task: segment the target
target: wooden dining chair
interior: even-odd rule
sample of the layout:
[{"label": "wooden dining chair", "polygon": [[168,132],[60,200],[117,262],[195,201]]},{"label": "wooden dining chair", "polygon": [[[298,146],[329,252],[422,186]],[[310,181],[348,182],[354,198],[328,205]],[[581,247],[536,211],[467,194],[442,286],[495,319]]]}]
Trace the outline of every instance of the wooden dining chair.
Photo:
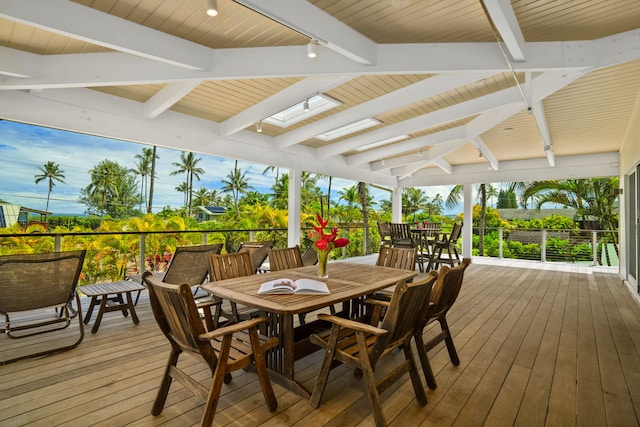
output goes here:
[{"label": "wooden dining chair", "polygon": [[[318,408],[325,389],[330,371],[339,362],[354,367],[356,376],[363,376],[367,395],[371,405],[376,426],[386,426],[385,420],[380,402],[379,394],[408,372],[412,383],[417,400],[423,406],[427,404],[427,400],[416,365],[410,343],[424,311],[437,273],[431,272],[423,279],[414,283],[398,282],[391,301],[369,300],[374,308],[373,323],[369,324],[326,314],[321,314],[317,317],[332,324],[331,330],[326,333],[311,335],[311,341],[326,351],[319,376],[313,390],[310,400],[312,407]],[[375,375],[377,363],[388,355],[386,369],[392,363],[396,363],[394,368],[376,381]],[[380,327],[375,320],[382,309],[387,310]],[[395,349],[402,349],[404,353],[404,360],[399,360],[394,353]]]},{"label": "wooden dining chair", "polygon": [[377,225],[381,241],[381,245],[386,246],[387,246],[391,245],[391,241],[390,226],[388,222],[377,221]]},{"label": "wooden dining chair", "polygon": [[[265,352],[278,345],[278,337],[262,337],[258,332],[258,326],[268,321],[266,317],[253,319],[207,332],[200,318],[190,286],[186,284],[179,285],[162,282],[148,272],[143,275],[143,279],[149,290],[150,302],[155,320],[171,346],[169,358],[151,413],[155,416],[162,412],[171,386],[172,380],[176,380],[189,390],[206,401],[201,426],[212,426],[223,382],[227,384],[231,383],[231,372],[248,368],[252,363],[255,367],[267,406],[271,412],[277,410],[277,401],[267,371],[265,361]],[[204,361],[209,367],[212,377],[210,388],[204,386],[186,371],[177,366],[179,357],[185,351]]]},{"label": "wooden dining chair", "polygon": [[[463,281],[465,271],[470,264],[470,260],[465,258],[458,266],[451,268],[443,266],[439,269],[437,281],[434,283],[429,304],[421,322],[421,326],[416,329],[415,340],[418,353],[427,384],[432,389],[436,389],[437,385],[428,357],[427,352],[434,348],[438,343],[445,341],[451,362],[454,366],[458,366],[460,362],[446,318],[447,313],[455,302],[459,294]],[[423,331],[431,322],[439,321],[441,332],[425,343],[423,337]]]},{"label": "wooden dining chair", "polygon": [[[11,362],[28,357],[35,357],[75,348],[84,339],[84,326],[79,296],[76,290],[86,254],[85,249],[76,251],[56,252],[33,254],[20,254],[0,256],[0,313],[4,318],[4,331],[8,337],[13,339],[31,337],[37,335],[61,330],[69,327],[74,316],[78,318],[79,330],[75,341],[61,339],[59,335],[56,340],[48,340],[58,345],[46,347],[45,339],[42,344],[34,341],[30,347],[32,352],[9,360],[2,360],[0,364]],[[51,314],[49,318],[33,317],[27,321],[16,324],[11,322],[11,313],[40,309],[50,310]],[[76,308],[71,307],[75,301]]]},{"label": "wooden dining chair", "polygon": [[[208,254],[209,275],[210,281],[214,286],[217,281],[234,278],[247,276],[255,274],[255,270],[252,263],[250,253],[246,251],[227,254]],[[258,310],[250,307],[239,305],[232,301],[228,302],[230,306],[230,310],[225,309],[224,301],[219,300],[221,303],[214,313],[214,323],[217,325],[221,317],[233,322],[237,323],[243,320],[260,316],[261,312]]]},{"label": "wooden dining chair", "polygon": [[[417,248],[401,248],[382,246],[378,255],[376,266],[380,266],[393,268],[413,271],[415,269],[418,252]],[[380,298],[390,300],[394,291],[393,287],[378,291],[374,294],[376,298]],[[410,282],[414,279],[409,279],[408,282]]]}]

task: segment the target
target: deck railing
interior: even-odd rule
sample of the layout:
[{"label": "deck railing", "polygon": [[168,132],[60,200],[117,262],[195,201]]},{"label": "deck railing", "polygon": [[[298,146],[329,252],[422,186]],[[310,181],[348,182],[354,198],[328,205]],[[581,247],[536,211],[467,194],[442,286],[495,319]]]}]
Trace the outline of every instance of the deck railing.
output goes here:
[{"label": "deck railing", "polygon": [[[199,230],[82,232],[15,234],[0,234],[1,254],[86,249],[88,253],[83,272],[83,284],[104,280],[118,280],[128,274],[149,269],[161,269],[166,265],[165,252],[170,252],[177,246],[216,243],[224,243],[228,252],[235,250],[241,241],[274,240],[276,247],[284,247],[287,243],[287,229],[245,229]],[[473,255],[501,258],[611,266],[618,266],[617,231],[603,230],[560,230],[484,228],[484,253],[479,250],[480,228],[473,228]],[[377,252],[378,230],[370,226],[373,253]],[[351,224],[350,231],[362,234],[360,225]],[[458,241],[461,253],[462,239]]]}]

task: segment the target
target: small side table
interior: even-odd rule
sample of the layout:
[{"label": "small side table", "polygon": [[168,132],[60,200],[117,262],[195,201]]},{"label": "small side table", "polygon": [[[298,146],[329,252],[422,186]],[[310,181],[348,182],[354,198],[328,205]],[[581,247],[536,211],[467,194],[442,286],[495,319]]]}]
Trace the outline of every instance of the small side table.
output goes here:
[{"label": "small side table", "polygon": [[[136,314],[132,300],[131,292],[140,291],[146,289],[143,285],[134,281],[120,281],[116,282],[102,283],[81,286],[80,291],[86,295],[91,297],[91,301],[88,310],[84,319],[84,323],[88,324],[92,314],[94,306],[100,305],[96,319],[92,328],[92,333],[96,333],[99,327],[104,313],[114,311],[121,311],[125,317],[130,313],[134,324],[138,324],[139,320]],[[123,294],[126,294],[126,303],[123,298]]]}]

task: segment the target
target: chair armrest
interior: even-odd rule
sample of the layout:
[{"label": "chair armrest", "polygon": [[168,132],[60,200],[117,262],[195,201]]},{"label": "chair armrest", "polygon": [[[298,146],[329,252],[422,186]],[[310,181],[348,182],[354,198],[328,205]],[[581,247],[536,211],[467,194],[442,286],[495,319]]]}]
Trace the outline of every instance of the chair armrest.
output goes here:
[{"label": "chair armrest", "polygon": [[202,341],[210,341],[210,340],[221,336],[228,335],[238,332],[251,329],[255,329],[259,325],[268,321],[268,317],[258,317],[233,324],[216,329],[210,332],[205,333],[198,336],[198,339]]},{"label": "chair armrest", "polygon": [[377,335],[383,335],[388,333],[387,330],[356,321],[351,320],[343,318],[336,316],[325,314],[319,314],[317,319],[328,321],[341,327],[372,334]]},{"label": "chair armrest", "polygon": [[209,301],[196,301],[196,307],[199,308],[214,306],[217,306],[222,304],[222,301],[217,301],[211,300]]},{"label": "chair armrest", "polygon": [[387,308],[390,306],[390,301],[385,299],[386,300],[382,300],[373,298],[368,298],[364,300],[366,304],[373,305],[381,306]]}]

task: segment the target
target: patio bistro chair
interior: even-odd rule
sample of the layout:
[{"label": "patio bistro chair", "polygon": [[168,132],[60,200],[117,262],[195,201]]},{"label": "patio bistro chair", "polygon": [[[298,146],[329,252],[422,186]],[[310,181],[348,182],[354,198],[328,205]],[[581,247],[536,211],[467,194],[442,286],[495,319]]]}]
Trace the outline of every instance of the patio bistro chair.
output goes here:
[{"label": "patio bistro chair", "polygon": [[[258,318],[206,332],[197,310],[193,295],[188,284],[175,285],[161,282],[148,272],[142,276],[149,290],[150,302],[155,319],[171,346],[169,358],[151,413],[155,416],[162,412],[169,392],[172,380],[176,380],[189,390],[206,401],[202,422],[203,427],[212,425],[223,382],[229,384],[231,380],[231,372],[246,368],[254,362],[267,406],[271,412],[277,410],[277,401],[266,368],[264,353],[278,344],[278,337],[267,338],[258,334],[258,326],[268,320],[264,318]],[[187,352],[200,358],[208,365],[213,379],[209,389],[193,378],[185,371],[177,367],[179,355],[183,352]]]},{"label": "patio bistro chair", "polygon": [[268,256],[267,250],[273,248],[274,242],[272,241],[253,241],[251,242],[241,242],[237,252],[248,252],[251,256],[251,261],[255,272],[260,274],[262,264],[264,263]]},{"label": "patio bistro chair", "polygon": [[460,258],[456,246],[457,242],[460,237],[462,229],[462,223],[455,223],[450,233],[441,233],[439,237],[432,244],[432,251],[427,268],[427,271],[438,268],[438,266],[446,263],[452,267],[460,263]]},{"label": "patio bistro chair", "polygon": [[[435,378],[428,359],[427,352],[434,348],[436,345],[444,340],[453,366],[458,366],[460,362],[449,328],[446,318],[447,313],[456,300],[461,288],[464,276],[464,272],[470,263],[470,259],[463,259],[459,266],[451,268],[447,266],[442,266],[438,273],[438,280],[434,283],[431,295],[431,301],[423,318],[420,327],[416,329],[415,337],[416,345],[427,384],[432,389],[436,389],[437,385]],[[441,332],[425,343],[422,336],[424,328],[434,321],[440,322]]]},{"label": "patio bistro chair", "polygon": [[[255,273],[249,252],[244,251],[228,254],[208,254],[209,275],[210,281],[213,285],[217,281],[234,278],[248,276],[255,274]],[[244,320],[260,316],[261,312],[258,310],[250,307],[238,305],[234,302],[230,301],[231,312],[225,311],[221,303],[214,315],[214,324],[218,324],[220,317],[223,317],[228,320],[237,323]]]},{"label": "patio bistro chair", "polygon": [[318,262],[318,255],[312,244],[306,249],[304,253],[302,253],[302,261],[304,266],[316,265]]},{"label": "patio bistro chair", "polygon": [[[73,317],[77,316],[79,325],[79,337],[71,344],[30,354],[1,362],[7,363],[28,357],[34,357],[75,348],[84,339],[84,327],[79,295],[76,291],[85,256],[86,250],[35,254],[24,254],[0,256],[0,311],[5,317],[5,332],[8,337],[16,339],[64,329],[70,325]],[[11,322],[10,313],[40,309],[55,308],[60,314],[52,314],[52,319],[29,322],[15,326]],[[74,299],[77,307],[73,312],[71,307]]]},{"label": "patio bistro chair", "polygon": [[[318,318],[332,323],[332,329],[327,333],[311,335],[311,341],[326,350],[321,370],[310,399],[310,403],[315,409],[319,406],[330,372],[336,361],[356,368],[354,375],[364,377],[366,392],[373,410],[373,415],[376,426],[386,426],[379,397],[381,393],[408,372],[412,383],[417,400],[423,406],[428,403],[419,375],[410,344],[416,328],[422,316],[437,274],[433,271],[422,280],[414,283],[398,282],[391,301],[369,300],[374,306],[373,322],[370,324],[321,313]],[[393,355],[395,349],[402,349],[406,358],[377,381],[374,374],[376,366],[381,359],[388,355]],[[375,320],[382,308],[386,308],[386,313],[379,328]],[[398,361],[396,357],[388,357],[387,363]]]},{"label": "patio bistro chair", "polygon": [[390,226],[388,222],[384,222],[378,221],[377,224],[381,242],[381,245],[386,246],[387,246],[391,245],[391,241]]}]

